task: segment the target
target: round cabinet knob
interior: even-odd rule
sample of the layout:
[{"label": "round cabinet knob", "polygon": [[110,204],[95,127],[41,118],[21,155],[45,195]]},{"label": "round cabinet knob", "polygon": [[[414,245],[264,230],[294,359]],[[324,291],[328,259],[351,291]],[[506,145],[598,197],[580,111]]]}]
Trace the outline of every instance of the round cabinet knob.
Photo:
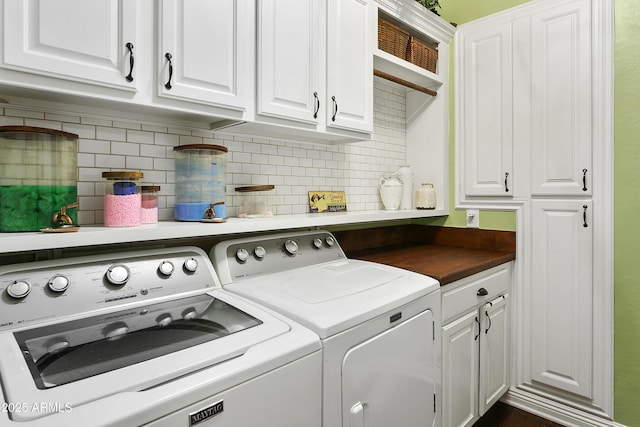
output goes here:
[{"label": "round cabinet knob", "polygon": [[8,295],[12,297],[12,298],[21,299],[27,296],[30,292],[32,288],[30,283],[26,281],[15,281],[8,285],[6,289]]},{"label": "round cabinet knob", "polygon": [[106,273],[106,278],[109,283],[113,285],[123,285],[129,280],[130,276],[130,272],[129,268],[124,265],[117,264],[110,266]]},{"label": "round cabinet knob", "polygon": [[190,258],[184,261],[184,269],[187,271],[192,273],[196,271],[198,267],[198,263],[196,259],[194,258]]},{"label": "round cabinet knob", "polygon": [[65,276],[61,275],[56,275],[49,279],[47,286],[51,291],[61,293],[65,291],[68,287],[70,283],[69,279]]},{"label": "round cabinet knob", "polygon": [[266,252],[265,248],[261,246],[257,246],[254,250],[254,254],[256,258],[260,259],[260,260],[264,258],[266,254]]},{"label": "round cabinet knob", "polygon": [[170,276],[174,271],[174,264],[169,261],[162,261],[159,266],[158,270],[162,275],[166,276]]},{"label": "round cabinet knob", "polygon": [[243,248],[241,248],[236,251],[236,257],[238,261],[242,263],[246,262],[249,256],[249,254],[247,250]]},{"label": "round cabinet knob", "polygon": [[159,316],[156,319],[157,324],[161,327],[167,327],[173,320],[172,315],[167,313]]},{"label": "round cabinet knob", "polygon": [[287,253],[292,256],[297,254],[298,252],[298,244],[293,240],[287,240],[284,245],[284,248]]},{"label": "round cabinet knob", "polygon": [[322,239],[318,238],[314,238],[313,241],[313,246],[317,249],[321,249],[322,245],[323,247],[323,243]]},{"label": "round cabinet knob", "polygon": [[325,242],[329,247],[333,247],[335,243],[336,243],[334,238],[332,236],[328,236],[327,238],[326,236]]}]

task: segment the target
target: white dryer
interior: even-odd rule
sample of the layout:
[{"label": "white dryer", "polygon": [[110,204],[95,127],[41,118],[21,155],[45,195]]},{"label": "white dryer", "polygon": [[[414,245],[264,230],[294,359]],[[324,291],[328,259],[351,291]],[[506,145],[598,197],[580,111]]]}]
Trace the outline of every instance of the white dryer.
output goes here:
[{"label": "white dryer", "polygon": [[386,427],[396,425],[411,427],[439,426],[441,417],[440,400],[440,304],[439,283],[433,278],[389,266],[347,258],[332,234],[325,231],[310,231],[235,239],[218,243],[210,253],[225,289],[265,305],[304,325],[318,334],[323,346],[323,395],[322,423],[324,427],[353,426]]}]

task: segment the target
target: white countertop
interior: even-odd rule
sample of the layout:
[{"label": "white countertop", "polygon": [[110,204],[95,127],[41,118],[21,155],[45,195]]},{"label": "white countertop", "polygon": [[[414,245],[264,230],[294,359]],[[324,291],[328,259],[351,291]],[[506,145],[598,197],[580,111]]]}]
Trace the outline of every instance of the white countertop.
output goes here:
[{"label": "white countertop", "polygon": [[0,254],[17,252],[74,247],[183,238],[214,236],[298,228],[319,227],[338,225],[418,218],[447,215],[445,210],[403,210],[391,211],[380,210],[376,211],[346,212],[287,215],[275,216],[271,218],[229,218],[225,223],[211,223],[164,221],[154,224],[119,228],[99,226],[81,226],[78,232],[54,233],[32,232],[0,233]]}]

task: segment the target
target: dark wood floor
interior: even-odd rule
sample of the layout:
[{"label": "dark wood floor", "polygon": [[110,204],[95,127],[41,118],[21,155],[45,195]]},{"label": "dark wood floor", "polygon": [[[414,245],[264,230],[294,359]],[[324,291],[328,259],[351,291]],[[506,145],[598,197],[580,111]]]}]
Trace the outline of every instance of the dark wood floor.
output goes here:
[{"label": "dark wood floor", "polygon": [[565,427],[560,424],[552,422],[540,417],[521,410],[500,402],[498,402],[479,420],[474,425],[474,427]]}]

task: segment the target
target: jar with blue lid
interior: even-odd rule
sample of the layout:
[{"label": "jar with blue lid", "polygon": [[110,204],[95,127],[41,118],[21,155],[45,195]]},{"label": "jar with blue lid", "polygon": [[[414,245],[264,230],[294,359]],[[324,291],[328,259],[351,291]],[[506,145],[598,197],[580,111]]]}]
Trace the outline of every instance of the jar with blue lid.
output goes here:
[{"label": "jar with blue lid", "polygon": [[175,219],[181,221],[202,221],[223,220],[227,217],[226,210],[226,158],[227,148],[219,145],[203,144],[192,144],[174,147],[175,155]]}]

